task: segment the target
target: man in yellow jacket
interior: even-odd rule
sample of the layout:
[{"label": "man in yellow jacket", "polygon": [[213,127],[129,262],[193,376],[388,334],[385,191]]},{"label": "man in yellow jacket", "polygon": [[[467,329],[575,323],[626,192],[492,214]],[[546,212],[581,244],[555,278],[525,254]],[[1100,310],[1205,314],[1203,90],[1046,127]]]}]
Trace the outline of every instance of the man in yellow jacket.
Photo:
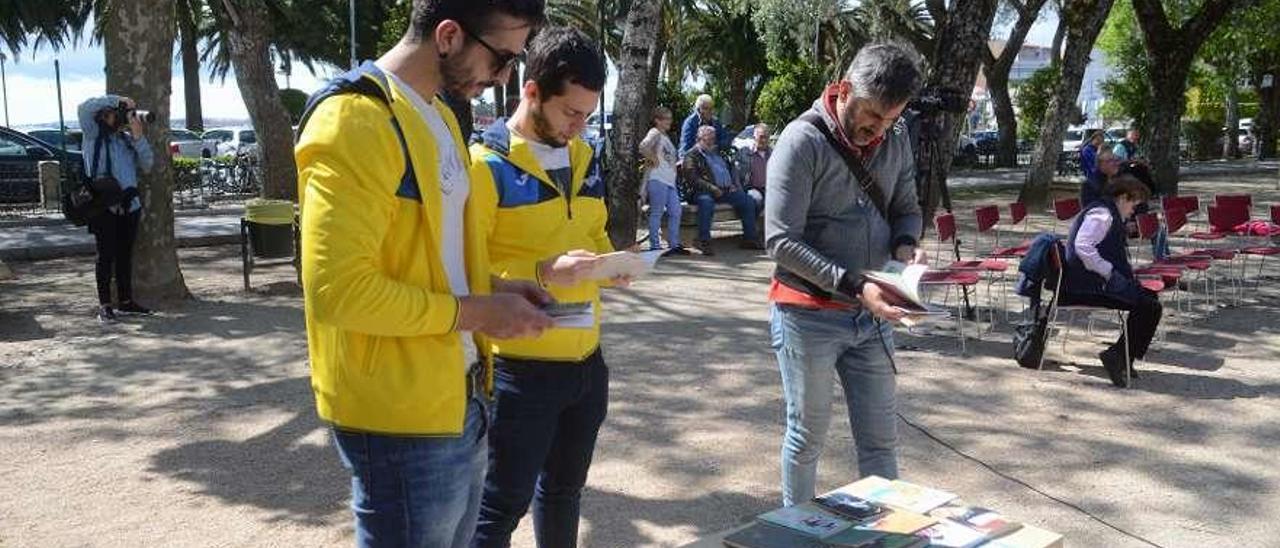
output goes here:
[{"label": "man in yellow jacket", "polygon": [[605,191],[591,147],[579,137],[605,83],[604,63],[595,44],[580,31],[564,28],[546,28],[530,43],[521,103],[508,123],[492,125],[472,151],[472,175],[477,224],[487,235],[492,272],[501,279],[538,281],[560,303],[587,303],[594,319],[583,327],[552,327],[538,337],[487,341],[495,360],[495,417],[490,436],[490,463],[473,547],[504,547],[532,500],[535,532],[538,546],[562,548],[576,546],[580,492],[585,483],[597,434],[606,414],[608,372],[599,348],[600,282],[590,278],[599,254],[613,251],[605,230],[606,217]]},{"label": "man in yellow jacket", "polygon": [[468,203],[472,191],[466,149],[455,118],[437,94],[443,92],[469,99],[495,83],[506,81],[531,31],[543,18],[543,0],[414,0],[411,29],[388,54],[338,78],[310,99],[296,150],[302,206],[302,273],[313,389],[320,418],[330,424],[342,463],[351,471],[356,541],[359,546],[465,547],[471,542],[486,462],[491,369],[478,355],[472,332],[495,339],[536,336],[552,322],[539,308],[549,297],[532,283],[491,280],[484,239]]}]

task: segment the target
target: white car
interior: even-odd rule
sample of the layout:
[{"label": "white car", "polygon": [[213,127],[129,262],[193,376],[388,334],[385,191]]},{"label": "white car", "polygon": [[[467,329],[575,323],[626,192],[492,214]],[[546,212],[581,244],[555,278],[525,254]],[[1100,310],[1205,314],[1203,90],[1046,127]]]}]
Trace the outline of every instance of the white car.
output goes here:
[{"label": "white car", "polygon": [[735,136],[732,141],[732,148],[736,150],[751,146],[755,142],[754,135],[755,124],[751,125],[748,125]]},{"label": "white car", "polygon": [[202,158],[212,158],[217,149],[218,141],[211,139],[203,139],[194,132],[183,129],[170,129],[170,142],[169,151],[171,156],[176,157],[197,159]]},{"label": "white car", "polygon": [[256,152],[257,142],[255,130],[250,127],[237,127],[235,128],[217,128],[209,130],[204,133],[204,138],[217,142],[216,155],[235,155]]}]

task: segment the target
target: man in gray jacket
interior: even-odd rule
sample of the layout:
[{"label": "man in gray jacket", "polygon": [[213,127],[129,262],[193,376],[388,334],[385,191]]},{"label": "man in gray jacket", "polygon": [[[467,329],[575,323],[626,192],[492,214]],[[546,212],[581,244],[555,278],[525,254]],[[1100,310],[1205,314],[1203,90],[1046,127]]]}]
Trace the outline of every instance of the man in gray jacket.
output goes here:
[{"label": "man in gray jacket", "polygon": [[[777,266],[771,286],[771,341],[779,361],[786,408],[786,431],[782,446],[783,505],[800,504],[814,497],[816,468],[830,424],[833,368],[843,384],[861,474],[897,477],[895,384],[890,323],[904,317],[891,298],[876,285],[863,283],[863,272],[883,268],[887,261],[923,262],[923,253],[916,248],[923,224],[915,190],[913,153],[904,124],[898,119],[910,97],[918,90],[921,78],[914,54],[895,45],[878,44],[862,48],[841,81],[827,87],[810,111],[785,127],[776,145],[767,170],[766,247]],[[849,154],[864,165],[872,181],[860,182],[841,154]],[[863,190],[862,184],[875,184],[879,192]]]}]

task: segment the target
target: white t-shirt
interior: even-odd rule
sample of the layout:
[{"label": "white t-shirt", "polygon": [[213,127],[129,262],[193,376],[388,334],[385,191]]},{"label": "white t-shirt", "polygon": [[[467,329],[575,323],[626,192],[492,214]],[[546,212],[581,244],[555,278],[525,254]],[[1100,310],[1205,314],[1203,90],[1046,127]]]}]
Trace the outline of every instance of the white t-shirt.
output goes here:
[{"label": "white t-shirt", "polygon": [[667,135],[656,128],[651,128],[640,144],[641,150],[654,150],[658,158],[658,165],[649,169],[645,179],[656,180],[675,188],[677,175],[675,166],[676,160],[676,149]]},{"label": "white t-shirt", "polygon": [[[386,71],[387,76],[392,79],[422,117],[436,142],[440,160],[439,169],[440,190],[443,200],[441,256],[452,293],[459,298],[470,295],[465,258],[464,227],[465,207],[470,188],[467,168],[458,152],[453,134],[434,104],[425,100],[410,87],[390,72]],[[477,354],[470,332],[461,333],[468,366],[475,361]]]}]

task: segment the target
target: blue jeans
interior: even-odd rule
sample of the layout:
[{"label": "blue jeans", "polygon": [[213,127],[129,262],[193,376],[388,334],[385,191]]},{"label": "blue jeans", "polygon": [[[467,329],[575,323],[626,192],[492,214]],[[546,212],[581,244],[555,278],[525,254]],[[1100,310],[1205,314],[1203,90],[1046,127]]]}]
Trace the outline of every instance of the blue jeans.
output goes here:
[{"label": "blue jeans", "polygon": [[494,425],[490,438],[489,468],[473,547],[508,547],[512,533],[532,502],[536,543],[541,547],[574,547],[577,543],[581,491],[585,484],[599,429],[605,418],[608,398],[608,370],[599,350],[581,362],[571,363],[497,359]]},{"label": "blue jeans", "polygon": [[468,405],[462,437],[419,437],[382,435],[333,429],[333,437],[344,466],[352,473],[352,509],[355,516],[356,544],[360,547],[465,547],[470,542],[479,506],[487,453],[488,405],[478,398],[472,398]]},{"label": "blue jeans", "polygon": [[673,186],[654,180],[648,180],[646,189],[650,208],[648,221],[650,249],[659,249],[659,233],[663,212],[668,215],[666,240],[671,248],[680,247],[680,227],[682,208],[678,190]]},{"label": "blue jeans", "polygon": [[782,482],[783,504],[788,506],[806,502],[815,496],[817,463],[825,444],[831,419],[833,387],[832,370],[837,374],[843,387],[855,445],[860,476],[877,475],[892,479],[898,476],[896,453],[897,427],[895,392],[896,382],[890,352],[893,347],[892,332],[888,322],[878,322],[866,311],[813,310],[774,304],[771,310],[771,343],[776,352],[781,373],[785,401],[786,429],[782,446]]},{"label": "blue jeans", "polygon": [[703,193],[696,196],[696,200],[698,208],[698,239],[703,241],[710,240],[711,236],[710,232],[715,210],[715,204],[721,202],[731,204],[741,220],[744,238],[751,240],[759,239],[759,235],[756,231],[756,208],[755,201],[742,190],[724,193],[718,200],[710,194]]}]

